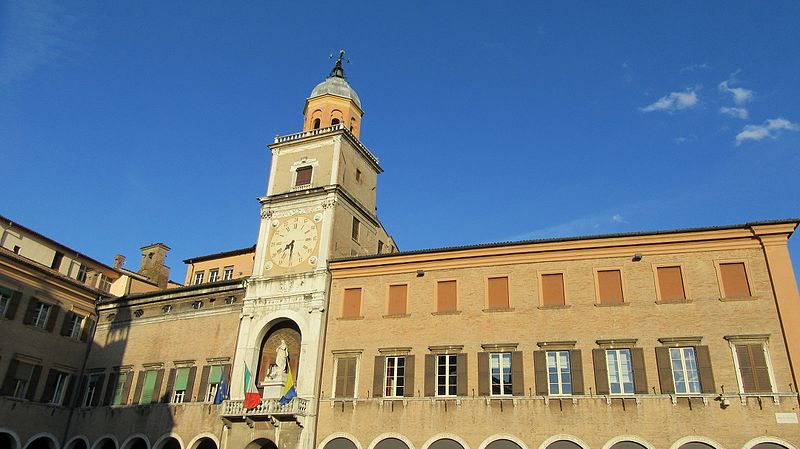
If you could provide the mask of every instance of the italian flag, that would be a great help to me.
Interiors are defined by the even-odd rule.
[[[244,409],[252,409],[257,407],[261,401],[261,397],[255,383],[255,380],[250,371],[246,363],[245,362],[244,383]]]

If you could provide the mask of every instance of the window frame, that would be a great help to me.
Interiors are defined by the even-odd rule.
[[[391,399],[403,398],[405,393],[406,377],[406,355],[386,355],[384,361],[384,380],[383,384],[384,388],[384,397]],[[390,360],[395,360],[394,371],[390,373]],[[399,368],[402,368],[402,373],[401,375],[396,374]],[[396,363],[402,360],[402,367],[401,367]],[[402,380],[402,385],[398,385],[398,379]],[[390,380],[395,381],[390,384]]]
[[[209,270],[209,282],[217,282],[219,279],[219,270],[220,269],[217,268]]]
[[[750,395],[771,395],[776,392],[776,383],[769,351],[769,335],[753,335],[751,336],[725,336],[724,338],[728,341],[733,359],[739,391],[739,394]],[[736,345],[747,345],[750,344],[760,344],[763,350],[771,386],[771,392],[745,392],[741,373],[741,369],[736,350]]]
[[[53,389],[52,395],[48,402],[51,405],[62,406],[64,401],[69,384],[72,377],[70,373],[63,372],[61,371],[57,371],[57,379]]]
[[[206,271],[202,270],[200,271],[196,271],[194,274],[194,281],[193,279],[192,285],[199,285],[203,283],[204,281],[205,272]]]
[[[174,386],[170,399],[170,403],[175,404],[179,404],[188,403],[186,396],[187,389],[179,390]],[[191,373],[192,366],[176,366],[175,369],[175,376],[174,380],[175,384],[177,384],[179,373],[183,370],[187,370],[187,380]],[[191,397],[187,398],[191,401]],[[187,382],[188,385],[188,379]]]
[[[331,391],[331,399],[336,400],[354,400],[358,399],[360,375],[360,370],[362,351],[333,351],[333,363]],[[354,359],[353,394],[352,396],[339,396],[339,392],[336,391],[337,385],[337,378],[339,373],[340,361],[346,359]]]
[[[118,371],[113,389],[114,388],[109,406],[119,406],[126,405],[128,398],[124,396],[126,385],[130,376],[132,376],[134,372],[130,370]],[[119,398],[119,404],[117,402]]]
[[[548,396],[573,396],[573,379],[571,354],[569,349],[556,349],[550,350],[544,349],[547,372],[548,388]],[[553,383],[550,378],[551,372],[550,354],[555,354],[555,366],[551,367],[555,369],[555,373],[557,381],[556,384],[558,388],[557,392],[553,392]],[[569,382],[564,382],[562,377],[564,368],[561,364],[561,353],[566,353],[567,359],[566,366],[566,370],[569,375]],[[564,386],[568,384],[569,386],[569,393],[564,393]]]
[[[209,379],[207,383],[205,394],[202,401],[204,403],[213,403],[215,400],[218,387],[222,382],[219,381],[215,382],[211,382],[211,374],[215,367],[219,366],[222,372],[222,380],[224,380],[225,370],[226,363],[213,363],[206,366],[209,366]]]
[[[435,386],[434,396],[438,398],[453,398],[458,396],[458,353],[444,353],[442,354],[435,354],[435,370],[434,374],[435,378],[434,388]],[[446,372],[444,375],[439,374],[442,358],[446,361],[444,365]],[[444,384],[440,384],[441,377],[439,376],[444,376],[445,382]],[[440,388],[444,388],[446,393],[440,395]],[[454,372],[447,372],[450,367]]]
[[[651,264],[656,294],[656,303],[660,304],[665,303],[669,304],[676,303],[684,303],[691,302],[692,294],[691,296],[686,277],[686,272],[685,263],[657,263]],[[674,268],[676,267],[680,269],[682,286],[684,294],[684,299],[680,300],[672,299],[664,299],[662,295],[658,272],[658,268]]]
[[[70,333],[68,337],[72,339],[80,339],[83,329],[84,324],[87,318],[76,313],[72,315],[71,320],[70,329]],[[76,320],[81,320],[78,321],[76,326]]]
[[[694,346],[676,346],[672,347],[668,347],[668,351],[670,356],[670,371],[672,375],[673,389],[676,395],[697,395],[702,394],[702,382],[700,376],[700,371],[697,356],[697,352]],[[678,386],[679,385],[675,375],[676,371],[673,360],[673,351],[680,351],[681,371],[683,375],[684,379],[683,383],[686,387],[686,391],[680,393]],[[694,375],[696,379],[697,390],[692,392],[691,388],[690,373],[686,365],[685,350],[689,349],[691,349],[694,363]]]
[[[313,184],[313,180],[315,168],[312,164],[301,164],[293,169],[292,188],[303,188],[309,186]],[[299,180],[299,172],[309,170],[310,170],[311,174],[307,183],[298,184]]]
[[[30,324],[32,326],[39,329],[46,330],[47,328],[47,323],[53,310],[53,305],[39,300],[32,298],[29,300],[33,301],[33,300],[37,301],[35,316],[34,317]],[[45,307],[47,308],[43,318],[42,317],[42,311]]]
[[[633,360],[633,354],[631,348],[604,348],[606,359],[606,365],[609,390],[609,395],[616,396],[621,396],[632,395],[636,393]],[[622,370],[623,365],[621,357],[618,356],[624,351],[626,351],[628,355],[629,365],[629,370],[627,374],[630,381],[631,389],[630,393],[625,391],[625,386],[626,382],[623,381]],[[617,370],[618,383],[620,388],[620,392],[613,392],[613,384],[611,376],[611,362],[609,358],[609,352],[614,352],[618,355],[615,366]]]
[[[627,287],[627,283],[625,273],[623,266],[602,266],[593,268],[595,295],[595,306],[604,307],[611,307],[627,305],[629,304],[629,295]],[[618,303],[601,303],[600,292],[599,272],[603,272],[605,271],[619,271],[622,291],[622,302]]]
[[[360,233],[361,222],[360,221],[356,216],[353,216],[352,226],[351,231],[351,238],[354,242],[359,243]]]
[[[11,295],[7,296],[4,292],[0,290],[0,317],[5,317],[9,305],[11,301]]]
[[[223,275],[222,280],[233,280],[234,266],[227,266],[223,268]]]
[[[715,259],[714,264],[717,277],[717,281],[720,295],[720,300],[725,301],[748,300],[757,299],[752,278],[752,272],[748,259]],[[728,297],[725,292],[721,269],[720,265],[729,264],[736,264],[739,263],[743,264],[748,286],[750,293],[750,297],[738,297],[734,296]]]
[[[399,282],[391,283],[391,282],[387,284],[386,290],[385,313],[384,317],[400,317],[409,316],[410,312],[409,312],[410,282]],[[391,293],[392,287],[398,287],[401,286],[405,286],[406,290],[405,301],[404,314],[391,314],[390,303],[391,305]],[[362,307],[363,305],[363,289],[362,291]]]
[[[513,359],[511,351],[489,351],[488,356],[489,364],[487,372],[489,377],[489,396],[494,397],[509,397],[513,396],[513,387],[514,383],[513,374]],[[496,358],[498,362],[499,381],[497,385],[500,392],[495,393],[495,379],[493,375],[493,363]],[[505,375],[509,377],[509,383],[505,382]],[[504,364],[507,360],[507,365]],[[507,367],[507,374],[505,371]]]
[[[102,381],[103,373],[97,372],[86,374],[86,382],[82,398],[81,396],[80,408],[85,408],[92,407],[92,403],[96,394],[99,394],[102,387],[100,384]],[[93,378],[97,383],[92,383]]]
[[[31,385],[31,379],[35,370],[38,365],[21,360],[16,359],[17,363],[14,373],[7,373],[6,376],[13,375],[15,383],[13,391],[10,396],[17,399],[25,399],[28,395],[28,390]],[[30,366],[30,371],[27,376],[27,378],[20,378],[16,376],[22,364]]]
[[[502,274],[484,275],[484,311],[509,311],[513,310],[511,290],[511,282],[512,284],[511,274],[507,273]],[[505,307],[490,307],[489,284],[491,279],[505,279],[506,283],[507,303]]]
[[[456,314],[460,313],[460,297],[459,290],[460,278],[441,278],[434,280],[434,309],[433,314],[436,315]],[[455,282],[455,306],[454,310],[446,310],[442,311],[439,307],[439,284],[443,282]]]

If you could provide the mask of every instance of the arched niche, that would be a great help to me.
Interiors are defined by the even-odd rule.
[[[127,442],[122,449],[149,449],[148,443],[142,437],[137,437],[132,439]]]
[[[269,330],[264,337],[261,344],[257,378],[258,383],[263,382],[268,372],[271,365],[275,363],[276,355],[276,350],[281,343],[281,339],[285,341],[288,348],[289,356],[289,363],[295,382],[297,381],[301,346],[302,339],[299,327],[292,321],[288,320],[284,320],[274,324]]]
[[[244,449],[277,449],[275,443],[268,439],[264,438],[260,438],[250,442]]]
[[[58,449],[56,442],[52,438],[45,436],[40,436],[28,442],[25,449]]]
[[[377,443],[373,449],[409,449],[408,445],[400,439],[396,438],[385,438]]]
[[[157,443],[156,449],[182,449],[180,442],[176,438],[172,437],[168,437]]]
[[[691,441],[693,442],[688,442],[683,444],[678,448],[680,449],[716,449],[716,448],[708,444],[701,442],[695,441]]]
[[[89,449],[88,445],[87,445],[86,441],[80,438],[76,438],[69,443],[67,444],[66,449]]]
[[[639,443],[632,441],[625,440],[627,441],[620,441],[611,446],[611,449],[647,449],[646,447]]]
[[[447,438],[443,438],[434,442],[430,445],[428,449],[464,449],[464,447],[458,442],[452,439]]]
[[[212,439],[207,437],[203,437],[196,441],[190,449],[218,449],[216,442]]]
[[[788,449],[787,447],[777,443],[773,442],[762,442],[753,446],[752,449]]]
[[[8,432],[4,432],[0,431],[0,447],[5,448],[15,449],[19,449],[18,444],[14,436]]]
[[[572,441],[566,440],[558,440],[548,445],[546,449],[584,449],[579,445]]]

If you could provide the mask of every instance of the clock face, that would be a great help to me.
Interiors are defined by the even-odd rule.
[[[311,220],[305,217],[294,217],[286,220],[276,226],[272,237],[269,244],[269,251],[272,261],[276,264],[282,267],[292,267],[298,265],[309,257],[315,248],[317,241],[317,228],[315,223]]]

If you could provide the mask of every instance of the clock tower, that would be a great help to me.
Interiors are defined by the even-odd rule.
[[[327,261],[333,258],[376,254],[395,251],[395,244],[376,216],[376,193],[377,177],[382,171],[377,158],[359,140],[363,113],[360,99],[348,82],[344,72],[342,51],[328,77],[314,88],[305,103],[302,132],[276,137],[270,148],[272,155],[266,196],[259,198],[261,210],[253,273],[247,282],[231,384],[231,400],[243,398],[245,368],[252,374],[263,397],[262,404],[265,410],[277,403],[289,373],[293,376],[298,399],[292,402],[302,404],[302,412],[292,413],[286,422],[267,413],[277,435],[263,435],[281,446],[313,449],[316,410],[318,403],[322,355],[330,282]],[[232,433],[246,432],[235,425],[230,427]],[[288,363],[278,357],[288,352]],[[275,441],[282,434],[284,442]]]

